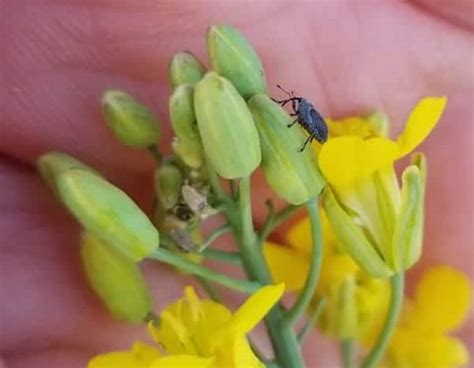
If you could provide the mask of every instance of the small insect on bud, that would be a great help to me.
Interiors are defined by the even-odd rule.
[[[147,287],[137,264],[124,257],[95,236],[89,233],[84,233],[81,242],[81,256],[83,268],[90,285],[94,291],[100,298],[114,317],[131,322],[138,322],[143,321],[145,317],[152,309],[152,301]]]
[[[52,189],[56,192],[57,190],[56,185],[57,177],[64,171],[75,168],[85,170],[97,175],[101,177],[101,174],[77,159],[65,153],[52,151],[42,155],[37,159],[36,165],[43,179],[48,185]]]
[[[304,133],[299,129],[288,129],[287,125],[292,121],[291,117],[276,103],[263,93],[249,99],[249,106],[257,126],[260,138],[262,153],[262,165],[267,181],[272,189],[281,197],[293,204],[300,204],[319,194],[325,183],[314,161],[310,150],[299,151],[301,144],[305,139]]]
[[[102,101],[104,117],[108,126],[119,141],[128,146],[139,148],[147,148],[156,144],[159,138],[159,122],[152,112],[145,106],[127,93],[115,90],[109,90],[104,93]]]
[[[71,169],[59,175],[57,182],[58,191],[62,200],[66,206],[87,231],[92,233],[109,245],[114,247],[120,253],[132,261],[140,261],[156,249],[159,245],[159,233],[148,218],[134,202],[122,191],[104,179],[87,171],[76,169]]]
[[[206,155],[215,171],[221,176],[228,179],[247,177],[257,168],[261,160],[260,144],[257,130],[251,114],[245,102],[231,82],[214,72],[209,72],[195,87],[194,105],[200,134]]]
[[[204,67],[198,59],[191,53],[187,51],[183,51],[174,55],[170,62],[169,67],[169,79],[171,84],[173,88],[185,83],[193,85],[199,81],[204,75],[206,71]]]
[[[170,117],[173,129],[177,137],[172,143],[173,149],[184,162],[188,166],[194,168],[198,168],[202,166],[204,162],[204,154],[200,136],[197,126],[196,118],[194,110],[194,88],[188,84],[182,84],[175,89],[170,99],[169,106]]]
[[[231,81],[242,96],[247,99],[258,93],[266,93],[267,89],[263,66],[257,54],[245,37],[233,27],[226,25],[214,25],[208,29],[207,36],[207,48],[210,61],[214,70]]]
[[[166,163],[155,170],[155,190],[157,197],[160,201],[165,209],[172,209],[178,202],[182,187],[184,183],[184,179],[183,174],[178,167],[171,163]]]

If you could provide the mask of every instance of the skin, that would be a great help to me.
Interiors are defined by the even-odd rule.
[[[242,30],[254,45],[263,60],[273,96],[283,98],[274,85],[279,83],[310,99],[323,115],[337,117],[379,109],[386,111],[393,122],[393,132],[398,133],[410,110],[422,95],[447,95],[449,99],[447,110],[436,130],[421,148],[429,158],[425,250],[422,260],[410,274],[411,283],[427,265],[443,263],[458,268],[473,277],[472,229],[474,206],[471,191],[474,186],[472,168],[474,74],[472,69],[473,39],[472,3],[468,0],[406,2],[382,1],[258,2],[186,2],[118,0],[112,3],[104,0],[27,2],[12,0],[1,0],[0,5],[0,42],[3,51],[0,66],[0,295],[0,338],[1,368],[83,367],[94,353],[125,347],[137,336],[143,335],[143,328],[118,323],[110,318],[85,284],[79,263],[77,243],[79,228],[55,200],[34,171],[34,162],[39,155],[52,149],[66,151],[93,165],[147,208],[150,202],[152,161],[147,154],[121,146],[108,132],[100,116],[99,99],[105,88],[120,88],[132,93],[149,105],[163,120],[163,151],[169,152],[170,133],[167,114],[167,100],[170,90],[167,80],[167,63],[172,54],[187,48],[205,60],[203,35],[207,26],[213,23],[230,23]],[[186,281],[168,269],[148,266],[146,271],[154,292],[157,310],[179,296]],[[336,356],[327,341],[315,340],[314,335],[307,345],[308,362],[333,367]],[[255,182],[257,222],[265,215],[261,200],[269,195],[258,173]],[[458,333],[467,341],[474,332],[472,317]]]

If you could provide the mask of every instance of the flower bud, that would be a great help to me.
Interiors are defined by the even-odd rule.
[[[147,107],[125,92],[114,90],[109,90],[104,93],[102,101],[104,116],[108,126],[119,141],[128,146],[139,148],[147,148],[156,144],[159,138],[159,122],[153,114]]]
[[[424,215],[424,199],[426,168],[426,162],[424,156],[420,154],[412,158],[413,164],[407,167],[404,171],[402,177],[401,204],[399,212],[396,221],[392,242],[392,248],[395,253],[394,257],[396,270],[407,269],[417,262],[421,255],[422,247]]]
[[[131,322],[138,322],[143,321],[145,317],[152,309],[152,301],[147,287],[137,264],[124,257],[92,234],[88,233],[84,233],[81,242],[81,256],[84,271],[92,288],[95,292],[105,304],[113,316],[119,319]]]
[[[194,95],[194,88],[188,84],[183,84],[176,88],[170,99],[169,105],[170,117],[173,129],[177,137],[172,144],[174,150],[187,166],[194,168],[200,168],[204,161],[202,144],[197,126],[193,103]]]
[[[199,81],[204,75],[206,71],[204,67],[198,59],[191,53],[187,51],[183,51],[174,55],[169,65],[169,77],[172,87],[175,88],[180,85],[185,83],[193,85]]]
[[[248,104],[257,126],[260,138],[262,154],[262,165],[267,181],[272,189],[281,197],[293,204],[300,204],[319,194],[324,185],[324,181],[312,157],[311,150],[298,151],[306,138],[303,132],[299,129],[290,129],[286,126],[293,121],[286,111],[264,94],[258,94],[249,100]]]
[[[120,253],[132,261],[139,261],[155,250],[159,245],[159,233],[148,218],[134,202],[122,191],[104,179],[87,171],[76,169],[71,169],[61,174],[58,178],[57,183],[58,191],[63,202],[87,231],[92,233],[110,246],[114,247]]]
[[[155,190],[157,197],[160,201],[165,209],[170,209],[175,206],[178,202],[179,197],[181,192],[181,188],[184,183],[184,179],[183,175],[181,171],[178,167],[171,163],[167,163],[156,169],[155,174]]]
[[[56,192],[57,190],[56,185],[57,177],[63,172],[70,169],[80,169],[88,171],[99,176],[102,175],[79,160],[65,153],[52,151],[39,157],[36,163],[38,169],[43,179],[48,185],[52,189]]]
[[[200,82],[196,84],[194,103],[198,126],[206,155],[215,171],[221,176],[228,179],[247,177],[253,172],[260,163],[261,159],[260,144],[257,130],[248,107],[233,85],[226,79],[213,72],[209,72]]]
[[[208,29],[207,36],[207,47],[208,53],[212,67],[217,72],[231,81],[242,96],[247,99],[258,93],[266,93],[267,90],[263,67],[261,62],[255,51],[245,37],[233,27],[225,25],[214,25]]]
[[[323,192],[323,206],[333,229],[344,251],[348,252],[361,267],[373,277],[389,277],[393,272],[385,263],[377,251],[375,245],[373,245],[364,232],[364,230],[356,223],[355,219],[340,206],[330,188],[326,188]]]

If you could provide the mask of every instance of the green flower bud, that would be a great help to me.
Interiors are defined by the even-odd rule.
[[[423,155],[419,154],[412,158],[412,165],[408,166],[404,171],[402,177],[401,204],[396,223],[392,241],[392,248],[395,253],[394,257],[396,270],[407,269],[417,262],[421,255],[422,251],[422,247],[424,216],[424,199],[426,172],[426,162]]]
[[[121,254],[134,261],[139,261],[155,250],[159,245],[159,233],[148,218],[134,202],[122,191],[104,179],[87,171],[76,169],[72,169],[63,173],[58,177],[57,184],[58,190],[62,200],[72,213],[88,232],[92,233],[103,241],[112,246]]]
[[[57,177],[62,173],[67,170],[76,168],[88,171],[101,177],[101,174],[77,159],[65,153],[52,151],[42,155],[38,159],[36,163],[38,169],[43,179],[48,185],[52,189],[56,192],[57,190],[56,185]]]
[[[258,93],[266,93],[267,90],[263,67],[261,62],[255,51],[245,37],[233,27],[224,25],[214,25],[208,29],[207,36],[207,48],[212,68],[220,74],[230,80],[235,86],[241,95],[246,99]]]
[[[156,169],[155,174],[155,190],[157,197],[160,201],[165,209],[170,209],[174,207],[178,202],[179,197],[181,192],[181,188],[184,183],[184,178],[181,170],[172,163],[167,163],[169,164],[164,164],[160,167]]]
[[[119,141],[128,146],[139,148],[147,148],[156,144],[159,138],[159,123],[155,116],[147,107],[125,92],[114,90],[105,91],[102,101],[104,116],[108,126]]]
[[[204,154],[202,145],[200,141],[191,141],[186,139],[182,140],[176,137],[174,138],[171,144],[173,152],[183,161],[185,165],[191,168],[196,169],[201,168],[204,163]]]
[[[228,179],[240,178],[249,176],[261,162],[261,154],[258,133],[248,107],[233,85],[226,79],[213,72],[209,72],[195,87],[194,105],[200,134],[207,157],[215,171],[221,176]]]
[[[83,267],[88,280],[92,288],[95,292],[105,304],[113,316],[119,319],[131,322],[138,322],[143,321],[146,316],[152,309],[152,303],[150,294],[137,264],[124,257],[92,234],[88,233],[84,233],[81,243],[81,255]]]
[[[262,167],[270,187],[281,197],[293,204],[300,204],[319,194],[325,183],[313,159],[311,150],[299,151],[299,149],[306,138],[301,129],[290,129],[286,126],[293,120],[280,106],[265,95],[259,94],[249,100],[248,104],[257,126],[260,138],[262,154]]]
[[[182,84],[187,83],[193,85],[199,81],[204,75],[206,71],[204,67],[198,59],[191,53],[187,51],[183,51],[174,55],[169,65],[169,77],[172,87],[174,88]]]
[[[386,264],[377,251],[375,245],[373,245],[364,232],[364,230],[356,223],[355,219],[340,206],[330,188],[326,188],[323,192],[322,201],[327,216],[343,250],[350,254],[361,267],[373,277],[389,277],[393,272]]]
[[[188,84],[184,84],[177,87],[171,96],[169,104],[170,117],[173,129],[178,139],[174,140],[172,144],[174,150],[187,166],[194,168],[200,168],[204,162],[204,155],[200,136],[199,136],[193,102],[194,98],[194,88]]]

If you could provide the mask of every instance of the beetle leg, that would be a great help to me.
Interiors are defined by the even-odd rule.
[[[303,152],[305,148],[308,143],[308,142],[312,141],[313,137],[314,139],[314,134],[311,134],[306,140],[304,143],[304,144],[300,150],[298,151]]]
[[[287,125],[288,128],[293,126],[294,124],[298,122],[298,119],[295,119],[294,121]]]

